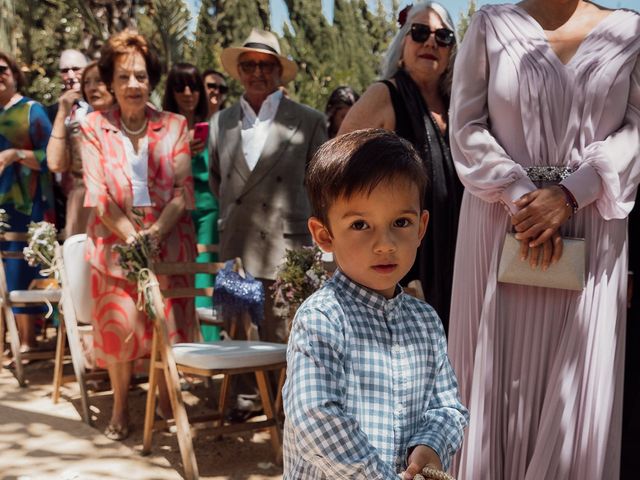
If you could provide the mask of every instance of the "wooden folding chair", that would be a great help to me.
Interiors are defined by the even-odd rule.
[[[15,367],[15,374],[20,386],[26,386],[23,361],[33,359],[48,359],[54,356],[52,352],[22,352],[16,319],[12,307],[26,307],[41,304],[57,304],[62,296],[59,288],[23,290],[9,291],[3,261],[5,259],[24,259],[22,251],[9,251],[0,249],[0,260],[2,264],[0,270],[0,300],[1,304],[0,333],[0,365],[2,364],[5,338],[5,324],[9,334],[11,350]],[[0,234],[0,242],[27,242],[27,232],[5,232]],[[58,328],[58,341],[64,337]]]
[[[224,375],[219,400],[219,408],[216,415],[207,417],[202,423],[193,418],[191,424],[209,426],[221,434],[247,430],[268,429],[273,450],[278,462],[281,454],[281,435],[267,376],[268,371],[285,369],[286,363],[286,345],[255,341],[221,341],[206,343],[194,343],[170,345],[164,312],[164,298],[193,297],[212,293],[212,289],[183,288],[169,289],[161,292],[156,275],[179,275],[201,273],[217,273],[224,267],[224,263],[166,263],[154,265],[151,277],[151,294],[157,315],[155,319],[150,364],[149,384],[144,425],[143,453],[150,453],[154,419],[158,370],[164,374],[170,398],[182,458],[187,480],[200,478],[193,448],[191,431],[180,389],[179,372],[208,378],[220,374]],[[230,385],[230,376],[250,372],[255,373],[266,417],[264,421],[230,425],[224,425],[224,413]],[[241,270],[241,264],[238,258],[236,264]],[[249,321],[243,319],[245,327]]]
[[[62,296],[61,303],[63,320],[61,324],[61,336],[62,342],[58,342],[54,372],[54,380],[52,396],[53,404],[59,400],[61,385],[77,380],[79,386],[81,401],[81,412],[83,419],[87,424],[91,424],[88,395],[87,380],[98,378],[102,379],[107,378],[106,370],[88,372],[81,341],[81,335],[92,333],[92,300],[90,288],[90,265],[85,259],[86,234],[78,234],[67,238],[62,246],[56,245],[56,263],[62,290]],[[66,335],[74,371],[75,376],[63,376],[64,339]]]

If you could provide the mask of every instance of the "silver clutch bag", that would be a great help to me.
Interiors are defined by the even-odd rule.
[[[542,271],[540,267],[534,270],[529,266],[529,262],[520,260],[520,244],[513,233],[507,233],[505,238],[498,269],[498,282],[532,286],[580,291],[585,287],[585,240],[580,238],[563,237],[563,253],[558,263],[550,265],[546,271]]]

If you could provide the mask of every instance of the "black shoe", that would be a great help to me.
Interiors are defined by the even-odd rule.
[[[252,418],[256,416],[263,415],[263,409],[255,410],[244,410],[236,408],[233,408],[228,414],[226,418],[229,423],[243,423]]]

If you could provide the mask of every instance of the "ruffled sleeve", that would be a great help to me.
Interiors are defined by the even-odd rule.
[[[503,202],[513,214],[516,210],[513,201],[536,189],[522,167],[509,156],[490,131],[487,101],[487,94],[489,75],[489,64],[487,55],[485,30],[486,26],[485,12],[479,11],[474,15],[457,56],[454,71],[450,120],[451,126],[451,149],[455,166],[461,181],[469,192],[487,202]]]

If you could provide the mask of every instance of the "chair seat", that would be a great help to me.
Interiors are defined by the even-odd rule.
[[[202,343],[182,343],[173,345],[173,352],[177,364],[187,367],[213,370],[222,369],[245,368],[266,366],[285,362],[287,345],[257,341],[230,340]]]
[[[215,308],[205,307],[197,307],[196,310],[200,323],[208,324],[220,325],[224,324],[218,318]]]
[[[56,288],[57,289],[35,290],[14,290],[9,292],[9,301],[15,303],[44,303],[47,301],[54,303],[59,302],[61,298],[61,290]]]

